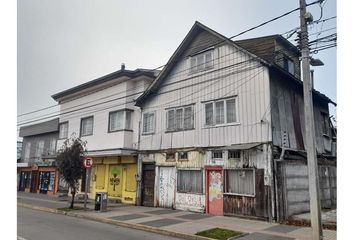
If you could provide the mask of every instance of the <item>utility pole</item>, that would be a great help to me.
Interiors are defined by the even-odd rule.
[[[307,156],[308,172],[309,186],[310,202],[311,224],[313,234],[312,235],[312,240],[322,240],[321,209],[319,195],[319,185],[318,174],[317,157],[315,139],[312,93],[312,86],[310,86],[310,81],[311,77],[310,70],[310,61],[308,41],[308,36],[307,23],[311,17],[306,12],[306,0],[300,0],[300,21],[301,25],[300,40],[301,54],[302,74],[303,82],[304,104],[305,123],[306,135],[306,146]]]

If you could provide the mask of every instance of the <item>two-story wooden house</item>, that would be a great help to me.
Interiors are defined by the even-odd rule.
[[[155,79],[156,71],[142,69],[130,70],[126,70],[123,63],[122,68],[118,71],[58,93],[51,97],[60,104],[59,132],[58,149],[62,146],[64,140],[74,134],[78,137],[87,142],[87,156],[92,157],[94,161],[94,166],[91,173],[89,187],[89,197],[94,198],[96,192],[107,192],[109,199],[117,200],[127,203],[135,203],[136,198],[137,146],[133,144],[138,141],[139,131],[140,109],[134,105],[134,101],[148,86]],[[80,191],[84,193],[85,183],[85,178],[83,176]]]
[[[18,183],[18,190],[23,191],[37,193],[41,193],[50,195],[54,194],[58,191],[59,173],[55,165],[56,151],[56,145],[59,133],[58,126],[59,118],[27,126],[20,127],[19,137],[23,137],[21,157],[20,161],[17,163]]]
[[[300,72],[299,52],[293,45],[279,35],[241,41],[232,41],[198,22],[196,22],[159,75],[138,99],[136,105],[141,108],[142,124],[140,129],[138,174],[142,178],[138,192],[139,203],[143,205],[166,207],[203,212],[218,215],[243,215],[265,219],[286,216],[307,210],[308,202],[308,191],[306,187],[306,158],[304,150],[304,122],[302,88]],[[314,90],[314,109],[318,155],[332,157],[330,144],[331,134],[328,130],[328,104],[332,100]],[[289,213],[289,199],[283,189],[291,191],[290,186],[299,197],[293,197],[294,210]],[[298,162],[285,169],[279,161],[297,158]],[[301,170],[298,178],[292,178],[290,172],[297,168]],[[283,185],[286,178],[293,186]],[[276,174],[282,174],[288,177],[278,179]]]

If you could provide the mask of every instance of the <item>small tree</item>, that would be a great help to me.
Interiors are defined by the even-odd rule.
[[[73,135],[72,137],[64,141],[63,145],[58,152],[57,159],[57,163],[58,169],[62,177],[68,184],[71,190],[72,198],[70,208],[73,209],[74,205],[74,198],[78,188],[79,184],[79,180],[82,176],[84,172],[83,160],[86,152],[86,141],[83,141],[79,138],[77,138]]]

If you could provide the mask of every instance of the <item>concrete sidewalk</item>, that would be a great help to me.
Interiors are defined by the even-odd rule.
[[[264,240],[268,239],[283,240],[290,240],[294,239],[311,240],[311,228],[305,227],[299,227],[261,221],[243,219],[234,217],[220,216],[216,216],[162,208],[157,208],[119,204],[110,204],[106,212],[95,212],[92,200],[88,205],[88,211],[78,210],[67,213],[70,216],[77,217],[129,227],[137,229],[190,239],[197,239],[194,234],[201,231],[217,227],[240,231],[249,234],[237,239],[244,240]],[[54,197],[45,197],[45,199],[26,193],[22,193],[18,195],[18,206],[31,207],[40,210],[59,213],[64,213],[56,210],[58,208],[56,204],[60,203],[69,206],[69,204],[58,200]],[[332,240],[336,239],[336,231],[328,230],[324,230],[324,239],[328,240]],[[75,203],[76,206],[82,207],[83,203]],[[52,208],[48,205],[52,203]],[[207,238],[198,238],[202,240]]]

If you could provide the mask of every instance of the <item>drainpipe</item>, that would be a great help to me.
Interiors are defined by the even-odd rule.
[[[142,185],[141,187],[142,181],[142,159],[140,153],[140,139],[141,121],[142,111],[140,111],[140,118],[138,124],[138,139],[137,150],[138,154],[137,163],[137,173],[136,177],[137,185],[136,200],[136,204],[137,206],[141,206],[142,204],[141,200],[142,190]]]

